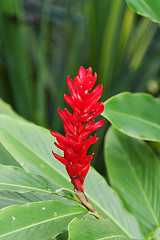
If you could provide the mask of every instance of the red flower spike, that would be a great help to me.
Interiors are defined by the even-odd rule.
[[[101,120],[95,123],[93,119],[102,113],[104,109],[104,106],[102,102],[98,102],[102,94],[103,86],[99,85],[91,91],[97,79],[97,74],[95,73],[93,77],[91,68],[86,69],[81,66],[79,70],[78,75],[73,81],[68,75],[67,80],[67,84],[69,89],[71,93],[71,97],[65,94],[64,97],[65,101],[73,108],[73,115],[66,109],[62,110],[58,109],[58,112],[63,121],[65,132],[65,136],[55,132],[50,131],[52,135],[56,138],[58,143],[54,143],[58,148],[64,151],[64,158],[52,152],[55,158],[57,159],[66,166],[66,169],[71,179],[71,183],[73,184],[75,189],[78,191],[84,192],[83,185],[86,176],[90,167],[90,162],[94,154],[90,155],[87,155],[87,152],[91,144],[96,143],[98,139],[95,134],[92,138],[91,136],[87,138],[89,134],[99,128],[104,124],[104,120]]]

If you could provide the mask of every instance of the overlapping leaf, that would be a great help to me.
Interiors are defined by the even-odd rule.
[[[40,194],[35,192],[31,192],[21,193],[10,191],[0,191],[0,208],[9,207],[7,206],[14,205],[21,205],[26,204],[32,202],[38,202],[42,201],[53,200],[61,202],[65,204],[75,204],[75,202],[67,199],[68,198],[63,198],[58,196],[54,194]]]
[[[51,153],[54,147],[53,143],[54,139],[50,134],[48,130],[37,126],[28,122],[15,120],[8,116],[0,115],[0,140],[4,146],[17,161],[22,165],[24,169],[29,170],[29,171],[40,175],[46,178],[50,182],[61,187],[72,188],[65,170],[64,166],[55,159]],[[85,192],[88,198],[94,206],[105,218],[108,217],[113,221],[115,225],[120,227],[122,230],[128,237],[143,238],[137,222],[133,216],[127,212],[122,203],[115,192],[109,187],[105,181],[96,171],[92,169],[89,173],[86,179],[85,188]]]
[[[105,102],[105,109],[102,115],[106,118],[117,128],[122,132],[133,137],[152,141],[156,141],[160,142],[160,100],[159,98],[155,98],[148,94],[138,93],[134,94],[126,92],[127,93],[122,93],[115,96],[111,98]]]
[[[146,143],[136,139],[131,138],[121,133],[112,127],[108,132],[106,136],[105,143],[105,159],[110,180],[112,185],[117,191],[125,203],[127,207],[134,215],[142,226],[143,230],[146,234],[151,231],[160,224],[160,163],[156,157]]]
[[[54,238],[57,234],[66,230],[68,224],[73,218],[77,216],[81,216],[86,215],[87,211],[84,207],[73,205],[66,205],[62,203],[54,201],[44,201],[42,202],[30,203],[30,204],[18,206],[11,206],[7,208],[3,208],[0,212],[0,217],[1,221],[0,228],[0,239],[6,240],[15,239],[21,239],[30,240],[28,239],[37,240],[49,240]]]
[[[18,120],[22,120],[27,121],[19,115],[14,111],[13,110],[11,106],[12,105],[10,105],[5,102],[0,98],[0,113],[6,115],[7,115]]]
[[[82,220],[75,218],[69,225],[69,239],[73,239],[84,240],[84,239],[91,240],[105,239],[127,240],[132,238],[128,238],[124,232],[117,226],[109,219],[103,220],[98,220],[88,219]]]
[[[160,238],[160,225],[145,237],[147,238],[145,239],[150,240],[159,240]]]
[[[0,164],[6,165],[10,165],[14,166],[21,167],[18,163],[17,161],[16,163],[16,161],[8,152],[2,145],[1,143],[0,146]]]
[[[27,192],[38,192],[44,194],[55,192],[56,189],[59,187],[52,184],[46,179],[41,176],[35,174],[29,173],[20,168],[10,166],[0,165],[0,190],[9,190],[22,193]]]
[[[160,1],[158,0],[151,1],[149,0],[126,0],[127,4],[135,11],[139,14],[151,18],[152,21],[159,22],[160,24],[160,17],[159,13],[160,7]]]

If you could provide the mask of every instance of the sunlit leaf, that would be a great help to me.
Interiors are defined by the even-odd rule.
[[[130,7],[139,14],[150,18],[152,21],[159,22],[160,24],[160,17],[159,13],[160,5],[160,1],[158,0],[151,1],[149,0],[126,0],[126,1],[129,6]]]
[[[156,141],[160,142],[160,113],[159,115],[160,107],[160,98],[155,98],[148,94],[140,93],[133,94],[126,92],[117,95],[111,98],[105,102],[105,109],[102,115],[106,118],[120,131],[124,133],[133,137],[152,141]]]

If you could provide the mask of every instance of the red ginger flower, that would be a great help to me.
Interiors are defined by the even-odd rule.
[[[86,139],[89,134],[94,131],[100,127],[104,124],[104,120],[97,121],[96,123],[93,119],[102,113],[104,109],[104,106],[102,102],[98,102],[102,94],[103,86],[99,85],[91,91],[96,81],[97,77],[96,73],[92,77],[92,71],[91,67],[87,69],[80,67],[78,74],[78,76],[74,78],[74,82],[68,75],[67,80],[67,84],[72,96],[64,95],[65,100],[73,109],[73,114],[71,114],[65,107],[64,111],[58,109],[58,112],[64,123],[65,136],[55,132],[50,132],[57,140],[58,144],[55,142],[54,144],[60,149],[64,151],[64,158],[58,155],[52,151],[53,155],[57,159],[66,166],[66,169],[76,190],[83,192],[83,183],[90,167],[90,162],[94,154],[90,155],[87,155],[87,152],[91,144],[96,143],[98,139],[95,135],[90,137]]]

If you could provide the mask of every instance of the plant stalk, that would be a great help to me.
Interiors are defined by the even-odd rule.
[[[75,188],[74,191],[76,195],[83,205],[98,218],[100,219],[104,219],[94,208],[88,200],[84,193],[85,192],[79,191]]]

